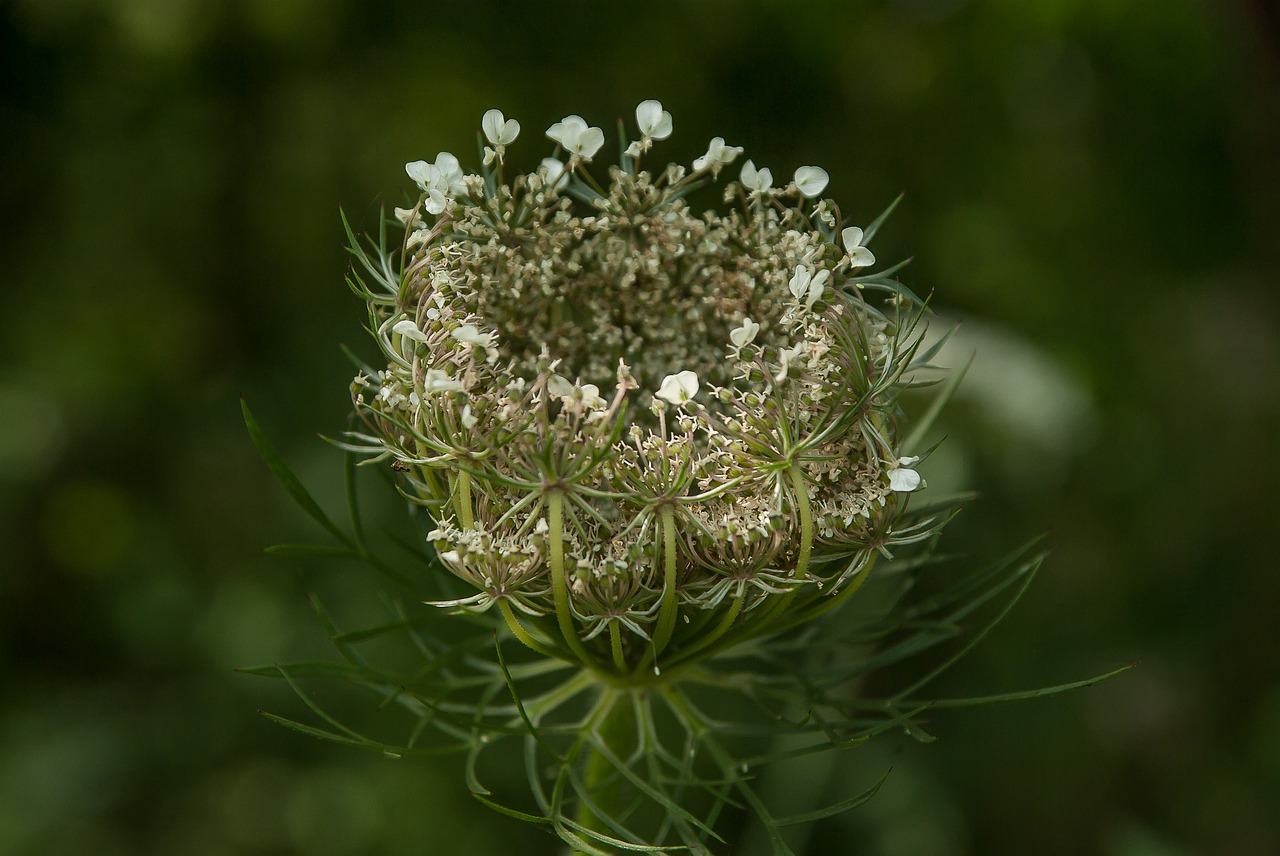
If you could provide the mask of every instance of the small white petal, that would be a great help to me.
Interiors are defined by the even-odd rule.
[[[604,141],[603,131],[597,127],[589,127],[579,135],[576,145],[570,149],[585,160],[590,160],[600,149],[603,145]]]
[[[642,152],[642,144],[638,141],[634,141],[627,147],[625,154],[629,157],[633,158],[638,158]]]
[[[792,295],[798,300],[802,299],[807,292],[812,278],[810,270],[804,265],[798,266],[789,283],[789,289]]]
[[[547,385],[547,389],[550,395],[561,398],[568,398],[573,396],[573,385],[565,378],[557,374],[553,374],[548,380]]]
[[[447,552],[438,553],[438,558],[443,561],[451,564],[460,562],[460,554],[456,551],[452,550]]]
[[[741,326],[730,331],[730,339],[734,346],[738,348],[742,348],[751,343],[755,338],[760,328],[760,325],[747,316]]]
[[[451,333],[452,337],[463,343],[488,347],[492,341],[492,333],[482,333],[475,325],[467,324],[454,329]]]
[[[607,404],[603,398],[599,395],[599,387],[594,384],[584,384],[579,387],[582,397],[583,403],[587,408],[595,410],[602,408]]]
[[[862,229],[855,226],[851,226],[842,230],[842,239],[847,251],[851,252],[856,248],[862,245],[864,234]]]
[[[823,270],[814,275],[809,285],[805,300],[805,304],[807,308],[811,308],[822,295],[825,289],[825,286],[830,277],[830,271]]]
[[[491,109],[485,113],[482,122],[482,128],[486,137],[492,145],[497,146],[511,144],[517,138],[520,128],[519,122],[513,119],[506,119],[501,111],[496,109]]]
[[[435,215],[442,213],[447,206],[447,198],[443,192],[437,189],[433,188],[427,192],[427,197],[423,204],[424,209],[430,214]]]
[[[473,429],[478,422],[477,418],[473,415],[469,404],[464,406],[460,419],[464,427],[469,430]]]
[[[661,103],[656,100],[647,100],[640,103],[636,109],[637,123],[643,137],[661,140],[670,136],[672,129],[672,118],[670,113],[662,109]]]
[[[891,490],[898,492],[912,492],[921,485],[921,476],[913,469],[897,467],[889,470],[888,474]]]
[[[683,404],[694,398],[699,390],[700,385],[696,372],[685,370],[675,374],[667,375],[663,380],[659,390],[655,396],[676,405]]]
[[[851,267],[866,267],[875,264],[875,258],[871,251],[865,247],[856,247],[849,255]]]
[[[807,198],[812,198],[822,193],[829,181],[828,173],[820,167],[812,166],[802,166],[795,171],[794,182],[800,193]]]
[[[756,168],[753,161],[749,159],[744,163],[741,173],[741,182],[745,188],[755,193],[762,193],[771,188],[773,181],[771,171],[767,168]]]
[[[406,163],[405,170],[408,176],[418,184],[420,188],[425,190],[434,175],[435,169],[432,165],[422,160]]]
[[[568,182],[569,176],[566,171],[565,164],[557,159],[548,157],[543,159],[540,164],[541,170],[545,172],[545,179],[548,185],[557,190],[561,189]]]
[[[403,319],[392,326],[392,331],[402,336],[426,344],[428,341],[427,336],[421,331],[413,320],[407,319]]]

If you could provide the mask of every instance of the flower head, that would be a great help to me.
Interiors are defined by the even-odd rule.
[[[914,344],[900,326],[902,314],[872,308],[863,289],[849,299],[851,271],[872,261],[861,230],[850,226],[835,245],[820,211],[751,204],[742,215],[696,214],[683,199],[690,184],[716,174],[742,151],[716,137],[691,173],[676,165],[656,174],[622,167],[611,172],[589,205],[560,194],[571,174],[602,149],[603,133],[568,115],[546,133],[568,153],[567,164],[550,157],[531,175],[475,182],[448,153],[406,167],[425,199],[403,218],[409,231],[404,268],[368,301],[388,367],[353,393],[370,452],[393,459],[406,475],[405,491],[430,510],[437,525],[432,543],[475,594],[441,603],[467,609],[509,608],[530,616],[556,616],[567,655],[622,676],[680,657],[674,621],[738,601],[736,625],[767,627],[779,594],[819,598],[850,583],[880,545],[891,542],[900,502],[924,483],[894,447],[897,394]],[[642,143],[670,134],[670,116],[655,100],[636,108]],[[499,148],[514,140],[519,128],[494,109],[484,116],[484,137]],[[775,193],[772,173],[746,160],[740,186],[757,198]],[[825,191],[826,172],[804,166],[795,174],[795,191],[807,197]]]

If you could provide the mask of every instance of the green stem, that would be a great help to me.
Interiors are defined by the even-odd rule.
[[[459,520],[463,529],[471,529],[474,525],[470,486],[470,473],[464,470],[459,472],[454,501]]]
[[[799,513],[801,526],[801,545],[798,559],[793,575],[793,579],[803,579],[808,569],[813,539],[813,524],[811,508],[802,470],[796,463],[787,470],[796,496],[797,509]]]
[[[595,810],[585,802],[579,802],[576,819],[585,828],[606,835],[615,834],[605,821],[604,817],[617,817],[626,807],[626,782],[610,760],[596,748],[594,742],[589,742],[585,754],[583,772],[584,790],[590,798]],[[605,746],[613,757],[626,763],[634,748],[636,738],[634,715],[629,691],[605,690],[602,693],[591,728],[594,737]]]
[[[563,659],[562,655],[556,652],[532,636],[519,620],[506,600],[501,600],[498,604],[504,619],[515,638],[527,647],[544,656],[551,657],[557,659]]]
[[[558,624],[567,645],[587,667],[594,669],[596,664],[579,639],[569,604],[568,589],[564,568],[563,547],[563,496],[557,489],[548,495],[548,512],[551,576],[551,581]]]
[[[641,663],[640,668],[647,666],[651,660],[655,660],[670,640],[677,616],[675,523],[672,505],[666,504],[661,509],[662,550],[664,558],[664,587],[652,644]]]
[[[626,675],[626,666],[621,637],[621,630],[617,621],[610,621],[609,628],[611,647],[614,664],[620,674]]]

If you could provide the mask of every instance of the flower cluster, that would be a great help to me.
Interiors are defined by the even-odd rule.
[[[919,338],[912,334],[920,316],[898,295],[872,301],[873,230],[843,225],[837,205],[822,197],[829,175],[817,166],[801,166],[787,186],[775,186],[772,172],[748,159],[722,193],[730,211],[696,213],[688,197],[730,167],[744,151],[716,136],[690,167],[641,168],[644,157],[672,132],[672,116],[653,100],[636,108],[637,133],[602,183],[587,169],[605,145],[603,131],[573,114],[545,131],[557,149],[535,171],[503,179],[509,151],[522,126],[495,109],[483,115],[484,157],[480,173],[467,175],[449,152],[405,166],[421,193],[411,207],[395,211],[406,230],[396,288],[362,291],[387,367],[356,378],[351,390],[362,425],[350,447],[393,462],[411,499],[426,508],[435,522],[430,538],[443,565],[470,587],[466,594],[441,605],[468,610],[499,609],[514,635],[530,647],[622,679],[673,669],[739,641],[794,625],[817,601],[857,588],[877,555],[920,534],[898,527],[906,496],[924,484],[897,442],[897,399]]]

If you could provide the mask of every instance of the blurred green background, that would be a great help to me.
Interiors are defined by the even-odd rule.
[[[516,156],[532,163],[551,149],[540,130],[574,112],[609,132],[643,98],[659,98],[675,117],[675,135],[657,153],[687,163],[718,133],[782,177],[804,162],[825,165],[846,214],[864,225],[902,190],[908,197],[875,243],[882,262],[915,255],[905,282],[934,298],[945,322],[964,320],[954,358],[979,357],[926,476],[936,489],[967,485],[983,494],[948,530],[951,549],[980,557],[1047,530],[1053,552],[1036,586],[1004,626],[946,679],[943,695],[996,692],[1076,679],[1139,660],[1140,668],[1108,684],[1057,700],[947,713],[931,721],[936,745],[890,737],[814,771],[835,796],[893,766],[884,791],[866,808],[813,830],[806,852],[906,856],[1027,853],[1151,856],[1280,854],[1279,446],[1280,410],[1280,74],[1276,8],[1266,0],[895,0],[891,2],[367,3],[347,0],[10,0],[0,4],[0,277],[0,854],[385,854],[558,852],[549,836],[489,812],[468,798],[457,759],[393,761],[309,740],[265,721],[257,709],[303,715],[285,686],[233,672],[239,666],[329,654],[306,593],[357,606],[374,591],[357,569],[263,556],[265,544],[315,537],[253,452],[236,401],[243,394],[283,453],[326,504],[340,491],[341,458],[315,435],[343,430],[350,369],[337,343],[362,350],[362,305],[346,291],[339,205],[364,229],[409,194],[403,163],[452,149],[474,168],[473,141],[483,110],[496,105],[525,125]],[[738,854],[760,852],[748,833]]]

